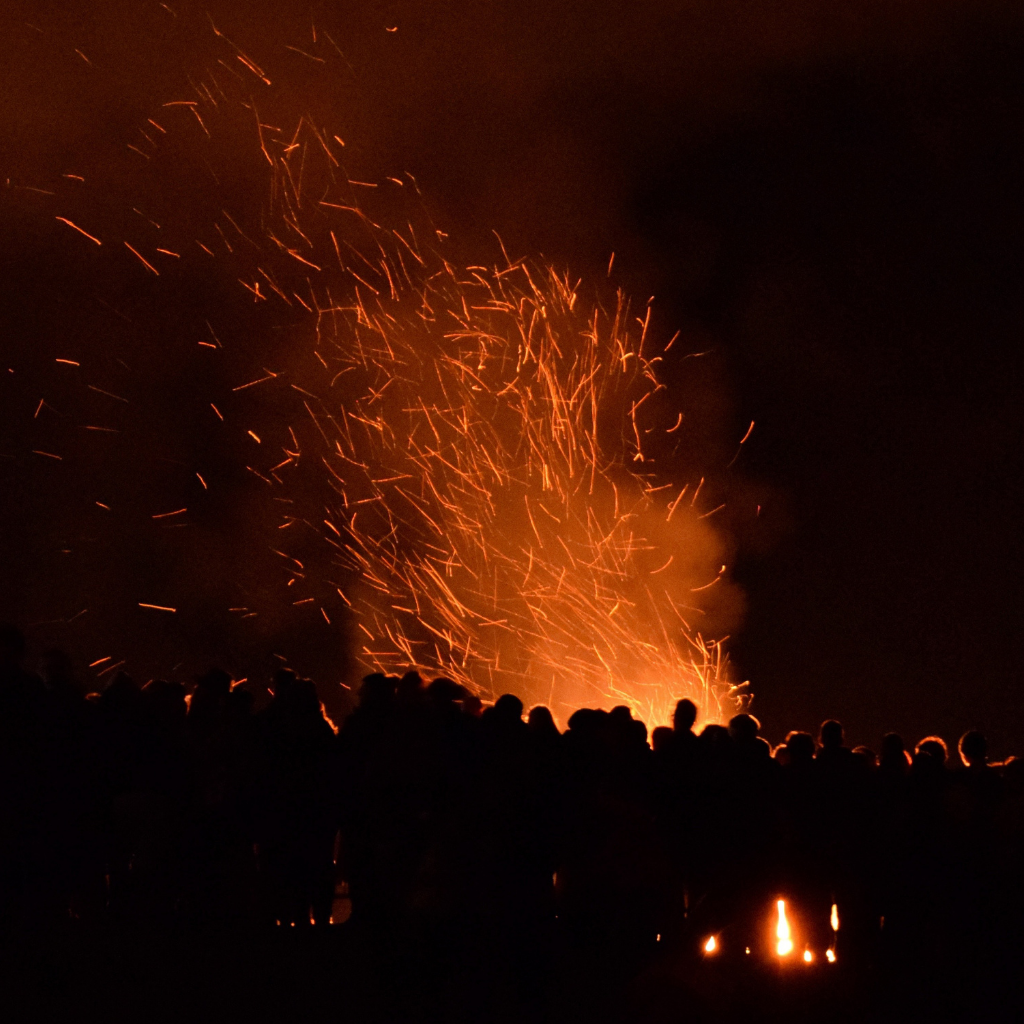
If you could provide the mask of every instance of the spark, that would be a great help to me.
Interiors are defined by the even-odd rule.
[[[55,219],[69,226],[82,235],[98,245],[102,245],[101,240],[91,234],[70,220],[61,216],[57,216]]]
[[[177,611],[174,607],[162,606],[146,603],[139,603],[139,607],[173,613]]]
[[[268,171],[268,191],[250,211],[221,211],[185,236],[167,222],[167,247],[155,251],[187,264],[182,236],[219,261],[216,268],[241,303],[287,303],[289,323],[281,369],[229,388],[234,393],[260,386],[260,407],[274,410],[245,431],[262,449],[245,445],[249,471],[289,504],[288,515],[274,517],[285,539],[313,533],[322,545],[306,566],[290,557],[280,594],[304,575],[330,602],[308,597],[294,603],[316,605],[329,626],[343,604],[345,625],[367,635],[367,646],[353,652],[357,672],[411,668],[449,677],[484,697],[512,691],[562,707],[627,705],[645,720],[666,721],[680,695],[695,699],[703,722],[742,710],[750,696],[734,683],[721,641],[691,628],[703,591],[715,586],[714,606],[729,585],[717,535],[698,505],[704,483],[662,475],[659,445],[684,444],[686,415],[669,406],[658,363],[680,335],[655,347],[656,322],[650,300],[636,317],[622,294],[586,305],[579,280],[525,259],[510,259],[498,238],[504,264],[453,266],[443,257],[445,234],[412,215],[382,227],[351,197],[362,190],[390,203],[418,189],[411,175],[369,182],[345,177],[332,150],[346,140],[302,115],[293,134],[278,114],[261,120],[246,69],[271,88],[269,75],[210,22],[223,53],[213,86],[191,83],[199,100],[171,100],[162,107],[187,107],[209,137],[234,115],[252,139],[251,159]],[[152,146],[150,175],[170,158],[152,132],[168,130],[145,114],[139,125]],[[204,399],[221,423],[224,386]],[[198,346],[223,348],[209,322]],[[126,240],[123,245],[155,276],[161,272]],[[291,439],[281,455],[273,440],[286,425]],[[199,239],[215,232],[225,245],[215,251]],[[298,392],[297,419],[280,422]],[[100,240],[66,218],[57,218],[99,245]],[[209,102],[218,112],[207,124],[199,113]],[[289,49],[317,63],[323,59],[293,45]],[[157,521],[185,514],[183,509],[151,516]],[[88,388],[121,402],[128,400],[89,384]]]
[[[266,376],[234,388],[231,390],[234,392],[240,391],[275,378],[278,375],[271,373]]]
[[[320,63],[327,63],[324,59],[313,55],[292,45],[286,44],[286,48],[302,55],[303,56]]]
[[[140,261],[143,265],[155,275],[159,277],[159,271],[151,264],[132,246],[125,240],[124,244]]]
[[[122,397],[105,390],[99,388],[92,385],[86,385],[89,389],[121,402],[128,404],[128,400]]]

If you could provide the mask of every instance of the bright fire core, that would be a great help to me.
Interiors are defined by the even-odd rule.
[[[490,695],[510,691],[563,709],[608,701],[631,704],[643,717],[665,722],[674,699],[693,697],[707,717],[719,717],[719,702],[736,692],[724,684],[721,648],[702,637],[694,582],[715,536],[685,502],[687,489],[660,486],[644,473],[644,439],[658,423],[642,419],[643,407],[661,388],[645,350],[646,323],[631,326],[624,303],[610,316],[596,310],[581,318],[576,293],[566,279],[516,264],[499,271],[474,270],[464,281],[449,273],[433,279],[411,309],[356,309],[341,317],[321,313],[321,337],[330,331],[337,374],[348,371],[365,380],[365,394],[349,404],[310,410],[322,437],[322,458],[337,496],[324,523],[339,562],[359,578],[349,597],[358,618],[354,646],[367,669],[439,671]]]

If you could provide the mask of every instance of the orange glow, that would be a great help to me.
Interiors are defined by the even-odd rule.
[[[703,947],[705,952],[709,954],[715,953],[717,950],[717,944],[716,937],[713,935],[708,938]]]
[[[803,959],[805,963],[811,963],[813,959],[813,954],[809,949],[805,949],[803,955]]]
[[[251,249],[239,250],[217,220],[197,226],[212,244],[184,235],[191,219],[165,226],[162,245],[116,238],[110,228],[57,216],[64,244],[82,249],[76,238],[132,255],[131,276],[167,280],[147,256],[166,255],[182,267],[211,267],[246,302],[267,303],[294,326],[257,379],[253,365],[237,385],[214,373],[207,402],[221,424],[230,415],[249,470],[283,503],[277,528],[290,540],[304,523],[324,542],[309,570],[314,594],[341,572],[344,590],[331,582],[344,606],[310,598],[287,602],[289,614],[319,614],[332,632],[346,631],[353,676],[418,669],[427,679],[441,674],[486,699],[508,692],[554,710],[625,705],[651,726],[669,723],[676,700],[687,695],[699,708],[697,725],[728,719],[750,703],[746,684],[735,680],[721,639],[737,620],[742,599],[729,577],[730,537],[718,527],[709,485],[661,474],[676,461],[661,455],[689,442],[690,428],[663,381],[662,360],[681,334],[660,341],[651,304],[633,309],[623,294],[595,301],[572,275],[530,260],[480,257],[487,265],[453,266],[420,240],[399,203],[401,229],[378,225],[360,210],[352,187],[382,195],[388,183],[348,180],[331,148],[345,140],[296,111],[291,126],[274,127],[255,115],[246,70],[270,90],[283,87],[213,29],[236,84],[214,82],[218,95],[162,102],[162,123],[143,117],[153,167],[177,174],[175,153],[155,154],[181,117],[211,140],[232,117],[257,147],[236,145],[234,128],[216,148],[232,181],[256,151],[269,166],[269,191],[241,210],[263,233],[252,240],[224,208],[220,213]],[[233,396],[255,396],[274,414],[245,428]],[[224,490],[205,467],[190,466],[189,487],[175,503],[194,505],[193,475],[205,491]],[[322,485],[311,489],[297,470],[302,455]],[[288,424],[280,416],[297,397],[306,412]],[[169,527],[188,511],[184,507],[151,517]],[[210,341],[192,339],[190,346],[223,348],[209,321]],[[313,48],[288,47],[312,61],[328,60]],[[121,403],[128,400],[90,384],[90,389]],[[172,607],[140,603],[140,607],[174,614]],[[207,101],[221,113],[206,122]]]
[[[830,922],[832,930],[836,933],[839,929],[839,919],[837,905],[833,904],[831,908]]]
[[[830,964],[836,962],[836,955],[834,951],[830,948],[826,950],[826,958]]]
[[[776,929],[777,945],[776,949],[779,956],[785,956],[792,952],[793,948],[790,925],[787,918],[785,901],[781,899],[777,901],[777,911],[778,917]]]

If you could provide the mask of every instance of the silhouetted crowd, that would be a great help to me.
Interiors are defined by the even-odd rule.
[[[986,948],[993,935],[1015,934],[1024,909],[1024,760],[988,764],[985,737],[968,731],[952,757],[941,739],[929,736],[910,749],[897,734],[884,736],[879,751],[845,746],[842,725],[827,720],[817,737],[794,731],[773,751],[749,713],[693,732],[697,708],[679,700],[672,727],[649,730],[625,708],[577,710],[560,733],[549,710],[506,695],[487,707],[453,680],[373,674],[364,679],[357,706],[338,730],[325,716],[313,683],[283,668],[274,675],[267,704],[256,710],[252,692],[216,668],[187,686],[156,679],[141,686],[121,672],[98,694],[77,685],[67,656],[51,650],[37,674],[23,668],[24,640],[13,626],[0,629],[0,918],[9,933],[76,918],[209,927],[326,925],[351,900],[352,921],[369,932],[405,931],[425,939],[476,945],[537,971],[556,941],[640,957],[660,943],[692,943],[714,934],[720,955],[767,955],[776,897],[788,899],[798,949],[868,964],[907,951],[943,958],[954,948]]]

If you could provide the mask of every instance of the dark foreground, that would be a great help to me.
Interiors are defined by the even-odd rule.
[[[695,732],[696,706],[681,699],[671,728],[648,729],[625,708],[577,710],[562,733],[547,710],[505,695],[489,707],[450,680],[370,675],[340,730],[326,719],[313,683],[282,669],[260,693],[215,670],[189,684],[116,675],[97,693],[78,685],[67,656],[49,651],[38,674],[23,668],[23,641],[16,629],[0,627],[0,989],[9,1016],[191,1017],[440,1021],[973,1021],[1017,1019],[1024,948],[1024,761],[990,762],[983,735],[965,732],[953,754],[938,736],[909,745],[890,733],[878,751],[846,748],[840,723],[825,722],[818,738],[795,731],[773,751],[749,713]]]
[[[487,946],[437,948],[425,937],[375,942],[353,923],[329,928],[198,935],[70,926],[44,941],[23,936],[5,950],[3,975],[5,1019],[220,1020],[474,1022],[672,1022],[977,1021],[1021,1019],[1020,946],[949,949],[939,960],[893,959],[870,967],[840,962],[808,968],[796,962],[784,968],[768,960],[706,959],[690,948],[669,946],[632,960],[607,952],[562,949],[532,977],[511,959],[496,960]]]

